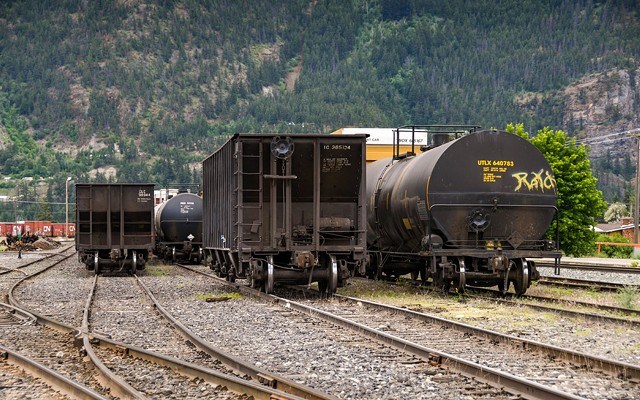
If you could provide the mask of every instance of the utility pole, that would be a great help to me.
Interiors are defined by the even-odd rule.
[[[636,132],[629,135],[636,137],[637,147],[637,151],[636,155],[637,159],[636,166],[636,175],[634,211],[634,243],[637,244],[639,243],[639,226],[640,220],[639,216],[640,202],[640,133]],[[636,254],[637,246],[634,250],[634,255]]]
[[[640,220],[639,216],[640,200],[640,134],[636,134],[637,150],[636,178],[635,193],[634,219],[634,243],[637,244],[639,243],[639,226]],[[635,256],[635,250],[634,253]]]

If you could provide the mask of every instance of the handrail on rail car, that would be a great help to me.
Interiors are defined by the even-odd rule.
[[[436,134],[451,134],[455,135],[455,139],[474,132],[482,126],[475,125],[403,125],[393,130],[393,160],[397,160],[416,155],[415,146],[415,133],[426,133],[428,138],[427,146],[425,149],[433,148],[433,140],[432,136]],[[401,155],[400,152],[400,133],[411,133],[411,151]]]

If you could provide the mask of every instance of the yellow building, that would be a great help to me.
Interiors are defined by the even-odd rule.
[[[369,163],[382,159],[392,157],[394,153],[393,149],[394,139],[394,132],[395,128],[340,128],[330,134],[368,134],[366,149],[366,162]],[[415,131],[414,142],[414,153],[420,154],[420,146],[427,146],[427,131]],[[411,133],[402,132],[400,136],[400,143],[399,154],[406,153],[412,151],[411,140]]]

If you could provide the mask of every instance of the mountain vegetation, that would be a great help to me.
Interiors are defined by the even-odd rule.
[[[610,71],[621,71],[632,91],[627,109],[610,101],[603,105],[604,126],[629,126],[640,119],[640,91],[636,75],[640,70],[640,25],[638,0],[521,0],[344,0],[208,0],[62,0],[53,2],[11,0],[0,3],[0,173],[10,179],[0,182],[0,194],[18,192],[16,180],[26,177],[47,181],[46,189],[28,184],[24,198],[62,203],[68,175],[76,181],[152,181],[161,185],[200,182],[200,162],[234,132],[329,132],[345,126],[390,127],[406,124],[475,124],[503,129],[509,122],[520,123],[531,133],[547,127],[565,130],[570,137],[590,135],[589,120],[568,116],[571,106],[582,101],[585,109],[598,94],[575,89],[575,95],[566,94],[586,76],[606,75],[610,91],[619,86]],[[630,154],[615,153],[593,164],[599,176],[608,176],[617,185],[615,191],[602,188],[609,200],[627,200],[634,188],[625,184],[635,171]]]

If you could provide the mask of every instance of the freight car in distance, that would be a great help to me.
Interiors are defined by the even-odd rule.
[[[203,244],[206,262],[214,271],[232,281],[237,277],[248,279],[253,287],[259,287],[268,293],[273,291],[274,283],[307,284],[317,281],[320,291],[334,293],[356,270],[363,274],[366,251],[365,178],[365,147],[366,135],[270,134],[236,134],[203,162]]]
[[[168,261],[181,261],[199,264],[202,258],[202,220],[203,206],[201,196],[182,190],[166,201],[155,207],[155,220],[156,242],[154,254]]]
[[[76,248],[79,260],[97,274],[104,270],[128,271],[134,273],[138,269],[143,269],[154,246],[154,184],[108,184],[89,183],[76,185]]]
[[[556,241],[545,239],[545,234],[557,215],[556,200],[556,182],[549,164],[543,155],[533,144],[514,134],[493,130],[487,130],[461,135],[454,127],[438,126],[407,126],[396,129],[396,143],[409,140],[420,130],[429,130],[430,141],[421,154],[414,151],[374,162],[367,166],[368,226],[369,274],[395,277],[409,273],[432,279],[436,286],[446,290],[453,285],[462,292],[466,285],[497,286],[504,291],[513,283],[516,294],[522,294],[539,275],[531,258],[555,258],[557,264],[561,254],[558,248],[556,219]]]

